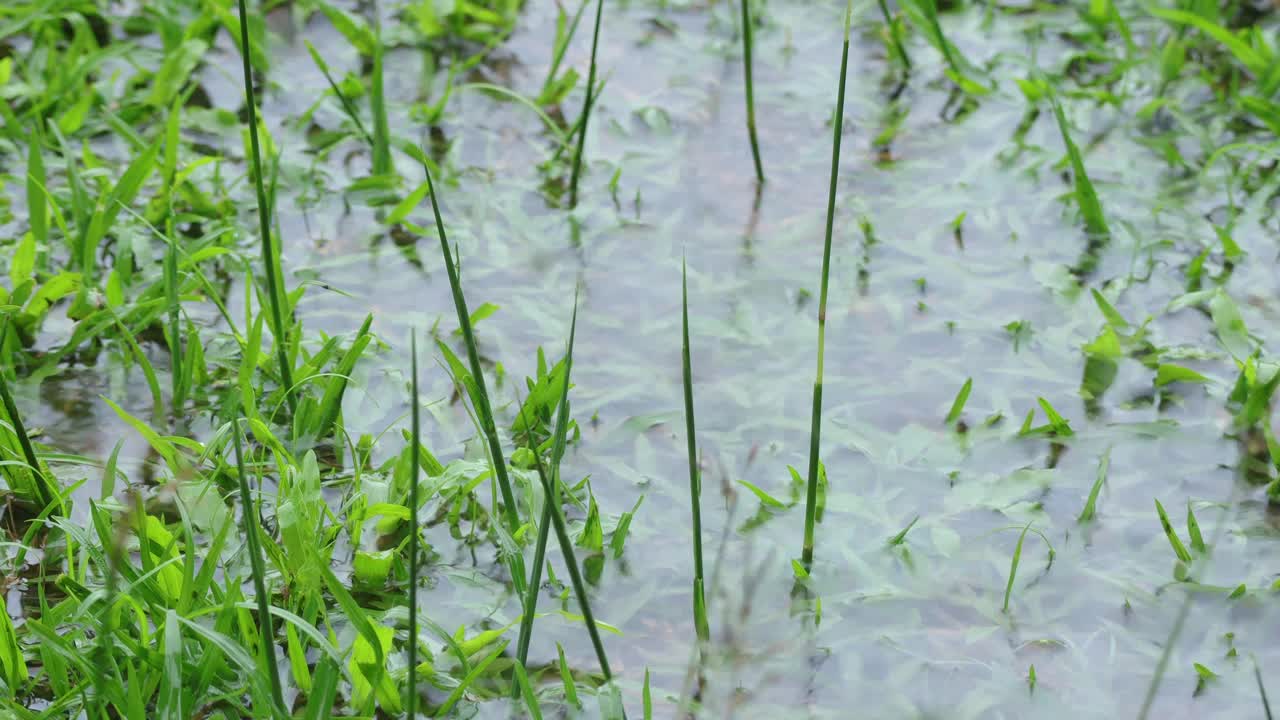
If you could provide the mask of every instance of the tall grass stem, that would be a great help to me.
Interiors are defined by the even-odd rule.
[[[267,198],[263,178],[255,93],[253,88],[250,44],[246,0],[238,0],[244,88],[247,106],[247,119],[252,155],[251,159],[258,205],[259,226],[270,310],[282,388],[291,414],[296,414],[297,408],[292,373],[287,346],[287,331],[281,306],[282,294],[276,271],[277,257],[271,233],[271,223],[268,216],[271,211]]]
[[[418,485],[420,470],[419,465],[420,421],[418,365],[416,329],[411,332],[411,432],[409,501],[410,511],[409,565],[409,586],[408,590],[409,612],[409,628],[408,649],[409,671],[408,694],[406,705],[408,718],[416,718],[417,688],[417,658],[418,572],[419,498]]]
[[[825,328],[833,231],[841,144],[852,9],[852,0],[848,1],[846,9],[836,111],[833,128],[832,161],[831,166],[818,312],[818,333],[815,382],[813,388],[810,447],[807,480],[804,537],[802,555],[802,563],[807,570],[811,566],[814,548],[814,535],[818,484],[825,339]]]
[[[573,350],[576,336],[576,322],[578,299],[576,293],[565,359],[565,377],[558,404],[551,459],[551,488],[544,498],[529,581],[523,601],[523,611],[517,647],[517,660],[522,667],[526,663],[541,582],[541,575],[552,522],[551,516],[552,506],[559,507],[560,499],[560,464],[567,441],[569,411],[568,394],[571,378]],[[520,691],[518,686],[513,686],[513,696]]]
[[[702,528],[700,502],[701,480],[699,474],[692,380],[687,281],[687,264],[682,260],[682,370],[688,456],[690,497],[692,521],[692,543],[694,566],[693,605],[695,626],[698,639],[703,642],[709,641],[709,627],[706,612],[702,542]]]
[[[590,114],[594,104],[595,80],[597,72],[597,52],[602,16],[603,0],[597,0],[592,43],[589,64],[588,76],[577,145],[573,162],[570,185],[570,208],[577,207],[578,187],[589,121]]]
[[[753,30],[749,4],[749,0],[741,0],[741,9],[743,29],[744,74],[747,126],[757,180],[760,185],[765,182],[756,127],[753,82]]]
[[[509,532],[514,537],[520,526],[517,508],[501,444],[499,440],[485,381],[470,316],[460,282],[459,271],[449,246],[430,169],[424,162],[423,166],[440,243],[441,251],[446,267],[457,317],[463,336],[477,397],[473,399],[483,432],[486,437],[504,507],[504,518]],[[513,579],[518,595],[524,592],[524,571],[523,556],[517,551],[511,557]]]
[[[257,522],[256,505],[252,502],[243,454],[240,419],[233,423],[232,434],[241,507],[241,520],[251,564],[259,617],[264,669],[268,673],[274,703],[278,712],[288,715],[284,701],[276,660],[274,625],[270,611],[265,579],[265,570]]]

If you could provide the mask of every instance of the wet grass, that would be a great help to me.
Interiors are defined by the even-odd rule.
[[[805,522],[801,561],[807,572],[813,562],[818,503],[822,416],[823,379],[827,306],[840,160],[840,150],[844,129],[844,109],[849,51],[849,42],[852,23],[852,2],[846,6],[844,21],[844,37],[841,56],[835,114],[833,123],[832,158],[831,163],[817,315],[818,328],[815,379],[813,384],[808,469],[806,480]]]
[[[18,718],[326,718],[815,715],[1098,717],[1271,717],[1265,680],[1276,663],[1275,507],[1280,503],[1274,256],[1280,155],[1280,15],[1269,2],[1178,3],[1158,9],[1124,1],[1021,8],[917,0],[833,9],[786,3],[550,5],[504,1],[255,5],[242,1],[107,12],[87,4],[0,7],[0,581],[10,608],[0,625],[0,715]],[[745,108],[721,109],[718,79],[741,50]],[[585,191],[587,128],[596,170],[612,170],[608,194]],[[803,362],[813,312],[819,326],[811,396]],[[755,180],[745,195],[718,175],[751,162]],[[242,65],[233,83],[218,69],[235,54]],[[682,247],[678,318],[673,249]],[[760,137],[773,147],[766,190]],[[797,618],[788,585],[810,600]],[[786,557],[803,525],[802,557]]]

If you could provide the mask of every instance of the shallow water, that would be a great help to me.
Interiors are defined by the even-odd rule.
[[[704,535],[720,583],[709,596],[714,644],[703,669],[705,717],[1118,717],[1136,713],[1185,596],[1151,499],[1160,500],[1185,538],[1184,507],[1191,501],[1207,539],[1220,538],[1204,583],[1251,592],[1198,594],[1153,710],[1166,717],[1259,716],[1251,653],[1265,672],[1280,666],[1280,616],[1270,589],[1280,529],[1261,488],[1243,482],[1225,403],[1236,369],[1217,344],[1207,312],[1165,308],[1185,291],[1184,267],[1214,236],[1208,220],[1227,205],[1224,172],[1179,178],[1150,146],[1152,127],[1134,118],[1135,99],[1119,111],[1072,98],[1066,108],[1115,235],[1079,288],[1071,277],[1087,248],[1064,171],[1062,141],[1046,109],[1017,144],[1026,103],[1010,79],[958,119],[937,52],[913,45],[916,72],[898,103],[908,113],[886,157],[872,142],[884,125],[894,79],[878,38],[857,32],[852,41],[827,330],[823,458],[831,482],[811,581],[822,615],[792,612],[792,559],[800,550],[803,504],[744,528],[759,506],[743,479],[786,501],[791,491],[787,465],[806,467],[816,307],[840,38],[839,9],[773,1],[756,36],[757,116],[768,183],[757,193],[745,132],[734,5],[611,3],[602,33],[600,66],[609,78],[593,117],[578,219],[548,204],[537,167],[553,143],[530,109],[475,90],[457,90],[440,131],[451,144],[441,198],[472,309],[487,301],[502,307],[477,327],[483,352],[507,369],[498,396],[513,402],[514,379],[533,373],[536,347],[561,355],[576,283],[582,291],[571,401],[584,435],[566,459],[566,474],[589,477],[609,529],[643,495],[622,559],[608,558],[594,588],[596,614],[624,633],[604,636],[630,706],[648,668],[662,717],[670,717],[690,660],[692,560],[680,369],[680,261],[687,256],[698,436],[704,456]],[[310,38],[335,68],[353,69],[357,56],[319,15],[303,28],[279,14],[264,116],[284,154],[280,216],[289,284],[318,279],[347,295],[311,288],[299,311],[307,334],[353,332],[368,312],[387,349],[362,361],[343,410],[349,434],[376,433],[403,417],[408,328],[456,325],[434,237],[401,247],[373,210],[340,200],[343,189],[369,169],[356,143],[317,161],[294,119],[326,89],[301,42]],[[121,436],[131,463],[143,462],[145,444],[114,423],[97,393],[146,406],[146,388],[106,360],[19,391],[48,444],[103,458]],[[1091,403],[1082,398],[1083,348],[1104,325],[1087,289],[1100,288],[1157,345],[1185,348],[1185,363],[1218,382],[1154,388],[1153,371],[1126,357],[1111,388]],[[429,537],[440,557],[423,597],[428,615],[447,628],[488,616],[503,625],[520,614],[488,547],[480,557],[442,528]],[[998,16],[989,32],[978,9],[944,16],[955,45],[996,77],[1023,76],[1032,50],[1046,68],[1075,50],[1055,31],[1079,22],[1070,11]],[[1263,207],[1234,229],[1246,256],[1225,284],[1264,344],[1279,327],[1275,207]],[[517,32],[472,78],[536,95],[550,54],[555,12],[549,3],[530,3]],[[443,372],[428,363],[422,380],[432,405],[431,446],[443,458],[458,457],[472,432]],[[420,56],[404,48],[387,57],[393,130],[418,139],[408,106],[420,83]],[[558,640],[579,667],[595,665],[581,626],[552,616],[536,626],[530,664],[553,663]],[[224,34],[199,76],[214,108],[238,109],[234,47]],[[1017,438],[1018,425],[1043,397],[1076,431],[1055,448],[1047,438]],[[1106,452],[1110,469],[1092,526],[1075,523]],[[973,378],[963,437],[945,427],[944,417],[964,380]],[[1027,523],[1042,534],[1027,534],[1007,613],[1002,609],[1011,556]],[[588,37],[581,33],[565,61],[585,70]],[[239,154],[238,129],[202,141]],[[329,100],[314,115],[319,126],[336,126],[340,110]],[[1195,662],[1220,674],[1197,697]],[[53,343],[68,327],[50,321],[43,336]],[[421,172],[400,155],[398,169],[415,182]],[[918,517],[901,546],[886,542]],[[231,314],[241,318],[243,292],[234,290]],[[428,206],[411,217],[427,226]]]

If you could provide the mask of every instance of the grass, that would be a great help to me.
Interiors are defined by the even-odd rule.
[[[569,207],[573,209],[577,205],[579,181],[581,174],[585,145],[591,112],[594,106],[596,87],[595,87],[597,67],[596,59],[603,12],[603,0],[597,0],[587,80],[585,90],[583,106],[577,126],[577,143],[573,159],[569,191],[570,195]]]
[[[682,260],[682,371],[688,455],[690,503],[692,519],[692,535],[691,544],[694,566],[693,589],[693,615],[696,632],[700,642],[707,642],[710,636],[705,595],[703,564],[701,511],[701,483],[697,448],[690,346],[687,277],[687,266]]]
[[[568,394],[570,383],[577,323],[577,301],[576,296],[564,361],[564,373],[559,397],[556,404],[556,418],[550,462],[550,488],[543,500],[529,581],[526,586],[517,649],[517,665],[526,666],[539,595],[542,585],[542,571],[552,523],[553,508],[559,507],[561,500],[560,489],[562,485],[560,473],[560,464],[567,442],[569,418]],[[572,683],[566,679],[566,687],[572,695]]]
[[[470,314],[462,289],[458,268],[450,249],[429,166],[425,162],[423,166],[442,256],[448,276],[454,306],[466,348],[470,371],[470,376],[462,379],[479,419],[480,428],[487,441],[490,458],[503,503],[502,514],[508,533],[514,538],[521,525],[517,513],[517,505],[512,489],[490,402]],[[508,555],[517,595],[523,594],[525,573],[522,555],[517,552]]]
[[[409,578],[408,589],[408,672],[409,678],[406,702],[406,715],[411,718],[415,718],[418,696],[417,680],[418,654],[418,583],[419,533],[418,513],[420,507],[419,488],[420,458],[419,454],[421,430],[420,425],[420,403],[417,341],[416,330],[411,333],[410,347],[411,359],[411,418],[409,504],[410,515],[408,553]]]
[[[332,718],[778,715],[937,707],[958,718],[1085,706],[1084,716],[1191,712],[1202,717],[1271,716],[1261,666],[1275,666],[1262,612],[1275,590],[1267,509],[1280,501],[1280,449],[1272,411],[1280,380],[1269,260],[1274,254],[1279,12],[1265,2],[1150,8],[1122,1],[1078,7],[878,3],[877,45],[860,54],[832,9],[761,3],[610,5],[617,102],[600,108],[598,0],[586,81],[565,62],[591,0],[549,8],[511,0],[471,0],[463,5],[302,2],[263,17],[248,2],[131,6],[109,14],[84,3],[0,5],[0,332],[0,580],[11,605],[0,625],[0,716],[36,718]],[[610,196],[562,236],[562,166],[578,203],[588,122],[611,165]],[[722,28],[740,25],[750,153],[722,129],[718,82],[737,60]],[[671,316],[653,298],[674,297],[671,247],[687,246],[701,293],[692,308],[682,263],[679,361]],[[819,329],[810,423],[794,422],[795,393],[806,390],[803,317],[816,311]],[[820,286],[810,293],[794,250],[826,220]],[[860,246],[845,254],[835,208],[843,161]],[[211,59],[235,44],[242,55],[244,111]],[[873,118],[872,153],[841,146],[847,100],[850,118]],[[758,135],[787,142],[767,205]],[[564,358],[550,362],[534,341],[558,345],[571,284],[576,287]],[[1052,626],[1053,660],[1007,650]],[[715,173],[754,167],[754,203]],[[1081,655],[1109,612],[1112,656]],[[786,113],[754,114],[755,80],[763,96],[787,98]],[[804,500],[803,557],[783,558]],[[423,331],[441,367],[420,372],[417,343]],[[693,400],[692,327],[699,329],[698,421]],[[768,14],[769,43],[755,47],[753,11]],[[789,574],[810,605],[785,612]],[[807,72],[754,77],[753,60]],[[246,213],[256,212],[261,245],[243,243]],[[813,66],[843,33],[842,63]],[[425,166],[422,181],[395,166],[400,154]],[[827,171],[827,195],[795,191]],[[954,684],[929,684],[939,662],[954,670]],[[444,273],[421,250],[438,238]],[[820,523],[824,569],[811,575]],[[447,238],[439,190],[451,196]],[[874,681],[848,670],[884,666]]]
[[[285,716],[289,714],[285,705],[277,667],[274,638],[275,634],[270,608],[270,596],[266,590],[265,565],[259,545],[259,528],[256,509],[258,505],[252,501],[247,478],[248,474],[243,455],[240,422],[236,421],[231,428],[241,511],[242,531],[250,559],[258,613],[258,621],[260,629],[261,669],[270,682],[275,710]]]
[[[761,160],[756,124],[753,75],[753,25],[749,5],[749,0],[741,0],[741,15],[743,38],[744,81],[746,102],[746,120],[754,167],[758,184],[762,184],[766,181]]]
[[[246,99],[247,123],[251,146],[252,171],[258,205],[257,211],[268,302],[271,314],[272,328],[281,383],[291,414],[297,412],[297,403],[295,398],[292,365],[288,353],[288,332],[281,305],[283,297],[281,279],[277,277],[278,257],[272,237],[269,205],[265,189],[258,128],[257,105],[255,97],[252,75],[248,14],[245,0],[238,0],[239,20],[244,93]]]
[[[850,34],[852,19],[852,2],[845,7],[844,32],[833,131],[831,162],[817,319],[818,327],[815,380],[813,385],[808,468],[806,488],[804,535],[801,561],[807,572],[811,567],[814,554],[814,537],[817,514],[821,436],[823,380],[826,320],[831,258],[843,123]]]

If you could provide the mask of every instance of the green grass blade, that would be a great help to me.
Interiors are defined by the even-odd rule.
[[[241,508],[242,527],[250,559],[258,610],[258,620],[261,626],[260,633],[262,645],[262,668],[269,676],[273,701],[278,712],[288,715],[284,702],[276,658],[274,626],[269,609],[269,597],[266,590],[264,561],[259,543],[259,528],[257,524],[257,516],[248,485],[247,471],[243,456],[240,420],[233,422],[231,430],[235,457]]]
[[[346,114],[356,127],[361,136],[367,141],[372,148],[375,144],[373,136],[366,129],[354,104],[340,88],[332,76],[328,65],[312,44],[304,39],[304,44],[317,67],[325,78],[331,90],[339,100]]]
[[[287,329],[281,307],[282,293],[276,271],[278,260],[271,232],[271,207],[268,203],[263,177],[255,93],[253,88],[246,0],[238,0],[243,79],[247,108],[247,120],[252,153],[252,167],[258,204],[258,214],[268,298],[282,387],[291,414],[296,413],[297,409],[292,372],[288,352]]]
[[[373,153],[372,170],[375,175],[383,175],[392,173],[392,163],[390,149],[390,136],[384,87],[384,48],[381,35],[381,24],[375,17],[375,36],[370,97],[374,122],[373,135]]]
[[[836,110],[834,121],[832,156],[818,313],[817,367],[813,389],[810,446],[807,481],[804,538],[802,561],[807,571],[812,564],[817,501],[825,338],[825,327],[831,252],[841,144],[852,10],[852,0],[846,6],[844,33]]]
[[[753,30],[749,4],[749,0],[740,0],[743,31],[744,75],[747,126],[757,180],[758,184],[763,184],[765,180],[760,153],[756,126],[753,81]]]
[[[341,407],[343,397],[356,363],[372,340],[372,336],[369,332],[374,315],[368,314],[356,334],[352,344],[340,360],[332,377],[329,378],[319,407],[319,423],[314,429],[317,438],[327,437],[334,430]]]
[[[528,678],[524,665],[521,663],[514,663],[513,668],[516,681],[522,694],[529,712],[529,716],[535,720],[542,720],[543,716],[533,689]],[[411,712],[408,717],[413,717]]]
[[[1172,525],[1170,520],[1165,510],[1157,498],[1155,504],[1162,528],[1177,558],[1184,563],[1190,563],[1192,559],[1189,552],[1181,541]]]
[[[882,16],[886,24],[894,50],[899,59],[903,64],[904,69],[909,72],[911,68],[911,62],[901,38],[900,25],[892,16],[887,5],[886,0],[877,0],[878,5]]]
[[[514,537],[520,526],[515,498],[512,490],[505,459],[498,436],[468,309],[461,286],[458,268],[450,249],[434,185],[429,166],[424,162],[423,166],[440,243],[441,251],[446,267],[457,317],[467,351],[475,395],[473,399],[483,432],[487,440],[496,478],[502,498],[504,515],[507,531]],[[512,572],[517,594],[523,594],[525,587],[523,556],[516,552],[511,557]]]
[[[523,604],[523,612],[517,646],[517,660],[522,666],[526,663],[541,582],[541,575],[550,531],[552,506],[559,507],[560,499],[560,464],[567,441],[569,412],[568,392],[571,382],[572,359],[576,333],[577,299],[576,294],[565,358],[565,375],[557,405],[557,414],[551,458],[551,491],[546,494],[539,524],[532,566]]]
[[[1270,706],[1262,675],[1256,657],[1251,656],[1255,679],[1258,689],[1261,702],[1266,720],[1273,720],[1273,715]]]
[[[44,473],[11,394],[3,371],[0,371],[0,400],[23,454],[23,458],[29,467],[33,498],[44,508],[57,504],[64,511],[60,498],[50,479]],[[0,324],[0,346],[2,346],[7,335],[9,320],[6,316],[3,324]]]
[[[1003,600],[1002,612],[1007,613],[1011,595],[1016,576],[1017,571],[1024,542],[1026,535],[1032,525],[1029,523],[1023,529],[1020,534],[1011,560],[1010,569]]]
[[[1109,468],[1111,448],[1109,446],[1100,459],[1096,477],[1091,489],[1085,505],[1077,519],[1077,524],[1084,524],[1092,521],[1096,516],[1096,504],[1101,489],[1107,478]]]
[[[972,378],[968,378],[959,390],[947,415],[944,423],[949,426],[953,425],[960,417],[966,404],[972,389],[973,382]]]
[[[687,441],[687,452],[692,522],[692,545],[694,565],[693,595],[695,628],[699,640],[705,642],[709,640],[709,626],[706,615],[705,597],[703,596],[704,578],[700,499],[701,480],[699,476],[692,380],[687,283],[687,267],[682,259],[682,372]]]
[[[576,684],[571,671],[566,660],[563,648],[561,644],[557,642],[556,644],[558,655],[558,666],[565,694],[566,701],[572,706],[580,709],[582,707],[577,694]]]
[[[1082,154],[1072,138],[1064,111],[1051,84],[1045,80],[1043,84],[1065,147],[1072,172],[1075,197],[1085,223],[1091,247],[1103,245],[1111,240],[1111,232],[1095,188],[1090,179],[1085,167]]]
[[[417,669],[418,561],[418,537],[419,533],[418,520],[419,503],[418,482],[420,471],[419,455],[420,421],[420,400],[418,380],[418,356],[415,329],[411,333],[411,454],[409,496],[410,515],[409,532],[409,623],[408,656],[409,680],[406,706],[408,718],[415,718],[417,698]]]
[[[578,194],[578,188],[585,143],[588,132],[589,117],[594,104],[595,82],[597,71],[596,59],[602,16],[603,0],[597,0],[596,11],[587,82],[577,144],[572,167],[570,186],[570,208],[576,207]]]
[[[613,676],[588,597],[586,585],[583,579],[561,509],[556,502],[546,502],[550,509],[551,521],[560,546],[564,562],[568,569],[572,585],[577,596],[582,616],[593,646],[602,674],[607,682],[611,682]],[[526,436],[528,447],[533,453],[537,472],[548,500],[555,497],[554,487],[534,444],[531,436]]]

